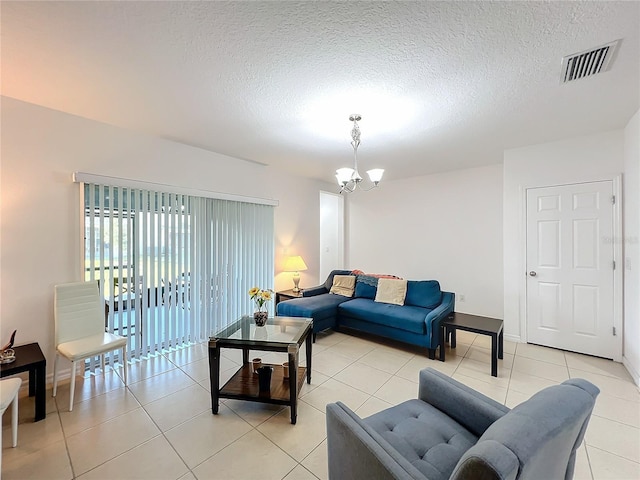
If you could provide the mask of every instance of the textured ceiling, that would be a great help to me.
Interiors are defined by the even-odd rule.
[[[256,162],[283,167],[302,175],[333,181],[333,171],[352,162],[349,113],[361,113],[362,140],[359,156],[362,171],[375,167],[386,168],[386,178],[401,178],[460,168],[499,163],[504,149],[623,127],[640,106],[640,2],[322,2],[1,2],[2,95]],[[610,71],[565,85],[560,84],[561,57],[615,40],[622,39]]]

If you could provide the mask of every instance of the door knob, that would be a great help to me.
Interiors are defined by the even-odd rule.
[[[530,271],[529,274],[532,278],[533,277],[537,276],[537,273],[534,271]]]

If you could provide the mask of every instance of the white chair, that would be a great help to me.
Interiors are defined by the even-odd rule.
[[[97,282],[78,282],[55,286],[54,308],[55,322],[55,338],[56,354],[54,362],[54,372],[53,397],[57,392],[57,379],[59,356],[63,356],[72,362],[71,375],[69,411],[72,411],[75,388],[76,363],[100,354],[103,374],[105,370],[105,353],[121,349],[121,360],[123,367],[125,386],[127,382],[126,353],[126,338],[105,332],[104,309],[103,300],[99,293]]]
[[[2,416],[10,404],[12,404],[12,419],[11,423],[12,435],[12,447],[17,447],[18,415],[18,394],[22,381],[20,378],[9,378],[0,381],[0,417]],[[0,473],[1,471],[1,466],[2,436],[0,431]]]

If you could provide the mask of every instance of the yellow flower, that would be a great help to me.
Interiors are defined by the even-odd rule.
[[[253,297],[261,290],[257,287],[252,287],[248,292],[248,294],[251,296],[249,297]]]
[[[266,301],[270,301],[272,297],[271,298],[271,293],[267,290],[265,290],[261,292],[261,297]]]

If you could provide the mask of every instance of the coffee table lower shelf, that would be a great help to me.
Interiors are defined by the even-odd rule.
[[[289,379],[284,377],[284,368],[280,365],[268,365],[273,367],[270,392],[259,392],[258,375],[253,372],[253,367],[251,363],[247,363],[240,368],[220,390],[219,397],[222,398],[237,399],[272,404],[291,405],[291,399],[289,383]],[[306,368],[299,365],[298,372],[296,399],[300,391],[305,380],[306,374]]]

